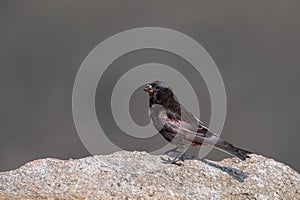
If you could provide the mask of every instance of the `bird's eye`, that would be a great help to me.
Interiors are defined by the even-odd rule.
[[[156,86],[155,88],[156,90],[160,89],[160,86]]]

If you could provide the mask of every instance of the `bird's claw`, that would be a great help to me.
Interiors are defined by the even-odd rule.
[[[169,159],[166,159],[162,157],[161,158],[164,162],[164,164],[174,164],[178,166],[181,166],[182,164],[183,163],[178,163],[179,159],[178,161],[177,158],[173,159],[167,158]],[[184,160],[180,158],[181,162],[182,161]]]

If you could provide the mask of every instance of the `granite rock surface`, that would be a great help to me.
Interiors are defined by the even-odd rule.
[[[15,170],[4,172],[0,172],[0,199],[244,199],[300,199],[300,174],[284,164],[268,158],[258,155],[252,154],[250,159],[243,161],[236,158],[231,158],[216,162],[204,159],[194,159],[190,158],[180,162],[181,165],[167,164],[160,158],[168,159],[167,155],[161,156],[151,155],[145,152],[135,152],[121,151],[108,155],[101,155],[74,160],[61,160],[49,158],[32,161]]]

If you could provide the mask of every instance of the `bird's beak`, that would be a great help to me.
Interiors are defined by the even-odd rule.
[[[145,91],[149,93],[153,93],[153,90],[151,85],[150,84],[148,85],[144,88],[144,92]]]

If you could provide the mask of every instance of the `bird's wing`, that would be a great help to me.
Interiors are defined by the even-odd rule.
[[[215,134],[209,131],[207,127],[205,127],[201,121],[195,117],[183,107],[181,109],[181,113],[173,113],[172,111],[168,110],[167,112],[166,119],[164,119],[165,123],[163,128],[167,131],[182,138],[183,137],[187,140],[191,142],[201,144],[205,143],[210,144],[215,144],[218,140],[218,136]],[[171,116],[177,116],[175,117],[169,117]]]
[[[211,136],[212,132],[210,132],[208,128],[196,117],[190,112],[187,110],[181,105],[181,110],[180,115],[177,111],[176,115],[177,115],[176,119],[178,119],[184,122],[185,128],[187,128],[192,131],[198,133],[198,135],[203,135],[201,136],[207,137]],[[171,111],[167,111],[167,113],[169,112]]]

